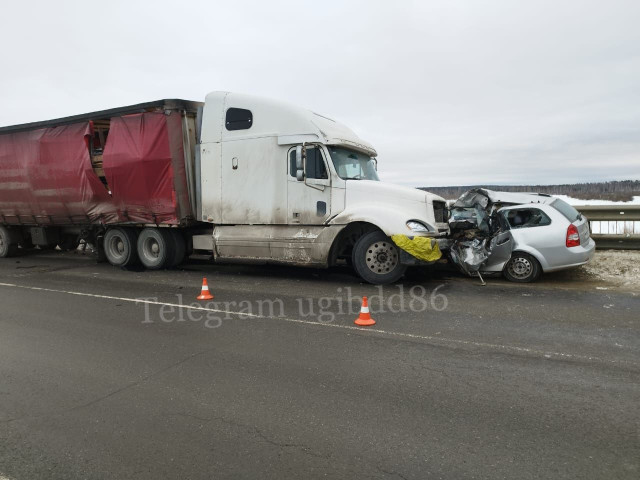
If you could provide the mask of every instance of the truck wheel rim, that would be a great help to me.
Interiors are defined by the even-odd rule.
[[[109,253],[112,258],[120,260],[126,255],[126,245],[124,239],[119,235],[113,235],[108,243],[108,247]]]
[[[521,279],[526,278],[529,276],[533,268],[531,262],[527,259],[523,257],[515,257],[509,264],[509,272],[513,277]]]
[[[143,254],[147,258],[151,260],[157,260],[160,254],[160,246],[158,242],[155,238],[147,238],[144,242]]]
[[[367,266],[374,274],[385,274],[394,270],[398,263],[398,252],[394,245],[386,241],[372,243],[367,249],[365,258]]]

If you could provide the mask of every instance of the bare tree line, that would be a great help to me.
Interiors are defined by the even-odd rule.
[[[419,188],[439,195],[447,199],[456,199],[463,193],[472,188],[482,187],[493,190],[515,192],[532,192],[552,194],[561,194],[584,200],[597,200],[628,201],[632,200],[634,196],[640,196],[640,181],[636,180],[626,180],[622,181],[615,181],[569,184],[547,185],[477,185],[463,186],[433,187],[419,187]]]

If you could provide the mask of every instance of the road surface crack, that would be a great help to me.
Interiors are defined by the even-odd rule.
[[[376,466],[377,469],[381,472],[385,474],[385,475],[396,476],[404,480],[409,480],[405,476],[398,472],[389,470],[386,470],[379,466]]]
[[[263,441],[271,445],[281,449],[292,448],[302,451],[304,454],[318,458],[327,459],[331,458],[331,454],[320,454],[315,452],[307,445],[300,443],[279,442],[265,434],[261,429],[254,425],[250,425],[226,419],[222,417],[201,417],[196,415],[178,412],[174,413],[169,413],[168,415],[180,416],[194,419],[203,422],[213,422],[215,421],[227,424],[238,428],[247,430],[249,432],[253,432],[254,436],[258,437]]]
[[[25,419],[46,417],[69,413],[94,405],[121,393],[144,383],[151,379],[177,367],[197,357],[205,354],[216,349],[213,348],[194,353],[180,360],[150,374],[136,381],[130,383],[85,403],[57,411],[54,411],[38,415],[25,415],[18,417],[0,420],[1,423],[8,424]]]

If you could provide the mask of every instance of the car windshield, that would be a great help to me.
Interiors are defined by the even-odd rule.
[[[576,209],[567,203],[559,199],[557,199],[551,203],[552,207],[553,207],[566,217],[571,223],[579,219],[580,219],[581,215]]]
[[[370,180],[379,181],[375,166],[375,162],[372,157],[364,153],[340,147],[327,146],[337,173],[342,179],[349,180]]]

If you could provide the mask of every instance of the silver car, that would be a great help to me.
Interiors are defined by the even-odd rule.
[[[453,205],[450,223],[454,239],[456,230],[460,233],[452,248],[452,259],[468,273],[477,272],[502,272],[507,279],[517,282],[530,282],[536,280],[542,272],[549,272],[586,264],[595,254],[595,243],[591,237],[587,219],[569,204],[558,198],[544,194],[498,192],[485,189],[475,189],[466,193]]]

